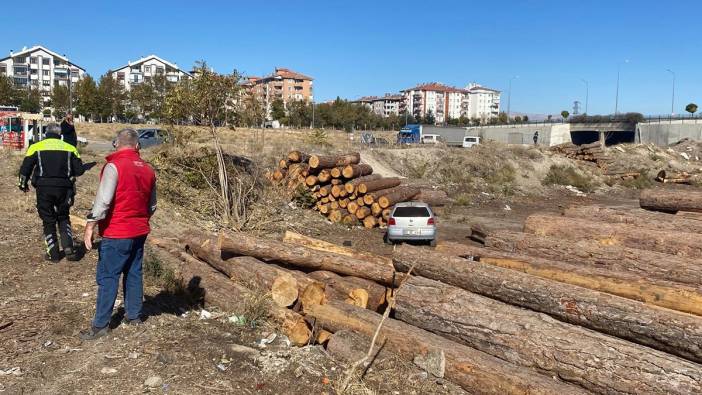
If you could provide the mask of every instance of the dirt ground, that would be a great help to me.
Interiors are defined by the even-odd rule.
[[[253,328],[230,323],[230,313],[205,306],[211,317],[202,319],[202,307],[176,291],[156,273],[172,264],[168,255],[147,251],[148,268],[145,283],[146,326],[138,329],[119,325],[117,315],[110,335],[95,342],[81,342],[77,332],[88,327],[94,311],[96,251],[88,252],[80,262],[44,263],[40,221],[36,213],[33,190],[25,195],[16,189],[16,174],[21,157],[0,150],[0,232],[0,392],[7,393],[251,393],[264,394],[333,393],[346,366],[334,360],[321,346],[289,347],[279,338],[265,348],[258,348],[255,342],[277,332],[274,325],[264,322]],[[572,204],[605,204],[615,206],[635,206],[638,192],[614,187],[583,196],[560,187],[544,188],[530,175],[514,194],[474,189],[470,201],[437,209],[440,239],[467,243],[471,225],[477,223],[490,227],[520,230],[525,217],[534,212],[557,212]],[[272,210],[274,218],[257,233],[277,238],[288,229],[362,250],[389,255],[393,247],[382,244],[383,230],[350,229],[327,221],[315,212],[292,207],[280,200]],[[391,355],[385,355],[376,361],[352,393],[423,394],[464,393],[448,381],[429,378],[417,368]],[[287,132],[276,139],[266,137],[255,131],[244,131],[240,135],[225,139],[227,150],[251,156],[267,165],[292,148],[299,148],[306,138],[304,133]],[[84,150],[84,162],[96,161],[98,165],[78,180],[78,199],[72,213],[84,217],[92,202],[103,155],[109,148],[109,138],[120,126],[108,125],[86,133],[93,144]],[[216,230],[216,224],[170,202],[165,196],[152,222],[155,237],[172,237],[187,228]],[[413,151],[387,154],[380,151],[367,156],[389,175],[404,175],[401,161],[392,159],[394,154],[409,158]],[[320,150],[343,149],[353,145],[342,135],[341,142],[332,138],[331,146]],[[519,168],[526,156],[513,163],[521,173],[546,171],[541,167]],[[665,160],[646,153],[654,161]]]

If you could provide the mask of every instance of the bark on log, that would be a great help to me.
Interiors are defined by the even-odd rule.
[[[558,377],[600,394],[618,393],[637,394],[685,394],[698,393],[702,388],[702,366],[662,352],[643,347],[590,330],[555,320],[543,314],[518,308],[436,281],[419,277],[412,277],[399,289],[396,306],[396,318],[518,365],[536,369],[554,377]],[[593,369],[593,359],[598,367]]]
[[[651,189],[643,190],[640,195],[640,206],[644,209],[656,211],[670,212],[674,213],[679,211],[702,212],[702,191],[696,190],[691,188],[670,190],[664,189]]]
[[[378,198],[378,202],[381,208],[389,208],[397,203],[406,201],[410,200],[420,192],[417,188],[409,187],[401,187],[396,191],[383,195]]]
[[[370,347],[370,341],[369,337],[357,332],[348,330],[340,330],[330,336],[326,350],[336,361],[346,364],[351,364],[364,357]]]
[[[699,268],[699,260],[657,252],[617,246],[604,245],[592,240],[567,240],[553,237],[506,231],[501,231],[486,235],[484,246],[504,251],[566,262],[606,270],[610,272],[618,272],[641,278],[674,282],[696,287],[702,288],[702,272]]]
[[[700,360],[702,356],[702,321],[700,317],[644,304],[640,302],[589,289],[541,278],[513,270],[451,256],[430,250],[404,245],[396,247],[394,258],[396,269],[406,271],[414,265],[414,273],[510,304],[545,313],[567,322],[667,351],[683,354],[689,359]]]
[[[363,194],[380,190],[392,188],[400,185],[401,182],[399,178],[382,178],[375,180],[362,182],[357,185],[357,189],[358,193]]]
[[[291,151],[288,155],[287,159],[292,163],[307,162],[311,156],[307,154],[300,151],[294,150],[296,151]]]
[[[598,206],[572,206],[564,210],[564,215],[568,217],[581,218],[605,222],[629,224],[656,230],[660,230],[679,231],[693,233],[702,233],[702,221],[682,217],[672,214],[645,210],[636,208],[630,209],[613,208]]]
[[[368,301],[367,308],[376,311],[385,305],[388,288],[371,281],[357,277],[345,276],[341,276],[335,273],[327,271],[317,271],[307,274],[310,278],[323,283],[342,294],[348,296],[357,289],[361,289],[365,290],[368,296]]]
[[[345,184],[345,189],[350,193],[354,193],[356,190],[356,188],[360,183],[367,182],[380,179],[383,177],[377,174],[371,174],[366,176],[365,176],[354,179],[350,181]]]
[[[320,251],[328,252],[347,256],[379,265],[390,269],[394,269],[392,259],[387,257],[353,249],[297,233],[289,231],[286,231],[283,238],[284,243],[303,246]]]
[[[364,204],[370,206],[374,202],[376,202],[379,198],[383,196],[400,190],[403,187],[392,187],[394,188],[389,188],[376,191],[366,194],[362,197]]]
[[[394,319],[388,318],[384,322],[379,332],[377,343],[401,356],[406,361],[413,361],[416,355],[424,355],[430,352],[444,351],[446,360],[446,378],[472,393],[496,395],[522,395],[585,394],[589,392],[577,386],[544,376],[531,369],[525,369],[499,359],[479,351]],[[319,325],[332,332],[338,332],[342,330],[353,330],[372,338],[381,320],[380,314],[349,305],[338,303],[330,303],[325,305],[314,306],[305,313],[309,316],[314,317]]]
[[[372,174],[373,169],[370,165],[366,164],[353,164],[343,167],[342,174],[344,178],[348,179],[360,177]]]
[[[391,268],[351,257],[312,249],[302,246],[292,245],[274,240],[259,238],[239,233],[234,236],[230,237],[221,232],[218,239],[218,245],[222,253],[251,256],[259,259],[274,260],[290,265],[315,270],[327,270],[340,274],[354,276],[369,279],[387,285],[391,285],[403,278]]]
[[[350,153],[342,155],[334,156],[326,156],[312,155],[308,162],[311,169],[326,169],[335,167],[339,166],[343,166],[360,163],[360,153]]]
[[[445,191],[441,190],[425,189],[423,188],[413,199],[417,201],[423,202],[432,206],[437,207],[444,206],[451,202],[451,200]]]
[[[593,239],[604,245],[617,245],[671,254],[698,258],[702,257],[702,234],[666,231],[653,231],[633,225],[623,224],[613,224],[584,220],[586,219],[546,215],[531,215],[526,219],[524,227],[525,232],[539,235],[552,236],[570,240]]]

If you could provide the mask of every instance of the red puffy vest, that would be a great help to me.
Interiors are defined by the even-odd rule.
[[[117,168],[118,180],[111,208],[106,217],[99,221],[99,232],[102,237],[121,239],[137,237],[147,235],[150,231],[149,221],[150,217],[149,212],[150,197],[156,181],[153,169],[145,162],[141,158],[136,150],[120,150],[106,157],[107,163],[111,163]]]

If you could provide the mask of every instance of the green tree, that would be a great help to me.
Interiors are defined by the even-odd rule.
[[[53,88],[51,95],[51,104],[54,110],[54,114],[53,115],[57,118],[63,118],[70,109],[70,97],[69,88],[56,82]]]
[[[568,111],[564,110],[560,113],[563,120],[567,120],[569,116],[570,115]]]
[[[288,114],[285,123],[290,126],[294,126],[299,128],[308,126],[311,124],[312,108],[307,102],[300,100],[288,102]]]
[[[507,124],[509,119],[507,113],[504,112],[500,112],[498,115],[496,124]],[[491,118],[491,120],[495,119],[496,118]]]
[[[285,105],[282,99],[276,98],[271,104],[271,117],[273,120],[277,120],[281,122],[285,119],[286,115]]]
[[[96,82],[90,75],[87,75],[74,85],[74,92],[76,104],[76,113],[88,119],[96,119],[98,112],[98,90]]]
[[[126,95],[123,87],[109,72],[101,77],[97,89],[97,107],[96,105],[97,114],[101,120],[106,120],[110,121],[124,117],[125,109],[125,103]]]
[[[424,120],[426,124],[432,125],[436,123],[436,119],[434,115],[432,110],[429,110],[426,114],[425,118]]]
[[[517,123],[522,123],[523,120],[521,116],[515,116],[514,118],[514,122]]]
[[[696,111],[697,113],[698,107],[695,103],[690,103],[685,107],[685,111],[689,113],[690,113],[691,117],[695,115],[694,114]]]
[[[33,113],[39,113],[42,108],[42,99],[41,92],[36,88],[32,88],[22,92],[19,108],[21,111]]]
[[[525,114],[522,118],[523,122],[526,123],[529,121],[529,117],[526,115]]]
[[[19,106],[21,101],[21,95],[19,91],[15,87],[12,78],[4,76],[0,76],[0,105]]]

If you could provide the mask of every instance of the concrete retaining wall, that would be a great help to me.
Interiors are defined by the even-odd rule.
[[[480,136],[483,141],[490,140],[510,144],[534,145],[533,139],[534,133],[538,131],[538,144],[541,145],[551,146],[571,141],[570,132],[570,128],[568,124],[529,124],[525,125],[509,125],[491,126],[469,127],[467,135]]]
[[[702,123],[695,123],[692,121],[678,121],[654,123],[641,123],[637,125],[636,132],[636,141],[642,143],[651,143],[658,146],[666,146],[674,143],[684,138],[688,138],[699,141],[702,141]]]

